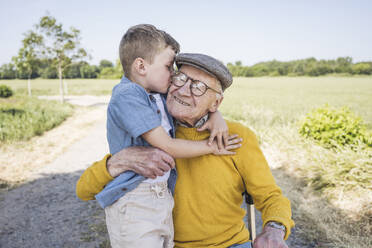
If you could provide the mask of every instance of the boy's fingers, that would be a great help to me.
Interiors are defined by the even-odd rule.
[[[236,139],[232,139],[228,141],[228,145],[230,145],[237,144],[242,142],[242,138],[234,138]]]
[[[232,155],[236,154],[236,152],[230,151],[224,151],[224,152],[220,154],[225,155]]]
[[[222,135],[223,134],[219,133],[217,135],[217,141],[218,149],[221,150],[225,147],[224,146],[222,139]]]
[[[208,145],[212,145],[214,139],[216,135],[216,133],[212,132],[210,135],[208,142]]]
[[[206,123],[208,122],[204,123],[201,127],[197,128],[197,131],[203,131],[207,129],[208,129],[208,124]]]
[[[228,144],[229,138],[228,132],[226,131],[227,132],[223,132],[223,137],[224,145],[226,146]]]
[[[228,138],[230,140],[235,138],[238,137],[238,134],[231,134],[233,135],[229,135]]]
[[[231,150],[241,147],[241,144],[234,144],[233,145],[229,145],[224,149],[228,150]]]

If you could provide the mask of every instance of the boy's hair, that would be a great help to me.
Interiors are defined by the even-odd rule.
[[[180,49],[179,43],[170,35],[164,31],[158,29],[154,26],[149,24],[140,24],[129,28],[122,38],[120,43],[119,52],[120,60],[126,77],[128,78],[131,76],[130,73],[131,67],[133,63],[136,58],[142,58],[146,60],[150,63],[152,63],[155,56],[164,49],[170,46],[177,55]]]

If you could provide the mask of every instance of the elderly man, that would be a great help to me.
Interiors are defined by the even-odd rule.
[[[236,155],[224,156],[206,155],[194,158],[176,160],[176,167],[178,175],[174,196],[175,204],[173,215],[176,247],[235,247],[240,248],[251,247],[248,231],[245,226],[243,219],[245,212],[241,207],[242,201],[242,194],[245,190],[253,197],[256,207],[262,214],[264,229],[254,242],[253,247],[258,248],[283,248],[287,247],[284,241],[289,235],[294,223],[291,218],[290,201],[283,196],[281,190],[276,184],[265,159],[259,147],[256,137],[252,131],[240,124],[227,121],[230,133],[235,133],[243,138],[242,147],[236,151]],[[209,131],[198,132],[197,128],[208,118],[208,113],[216,111],[223,99],[222,91],[231,85],[232,81],[231,75],[224,65],[210,56],[199,54],[179,54],[176,58],[176,63],[179,69],[173,76],[167,99],[167,107],[169,112],[176,120],[176,137],[191,140],[200,140],[208,138]],[[91,200],[110,181],[116,176],[125,171],[131,170],[146,177],[153,177],[161,175],[174,166],[174,161],[169,155],[155,148],[133,147],[122,150],[113,156],[109,155],[86,170],[79,180],[77,186],[77,195],[84,200]]]

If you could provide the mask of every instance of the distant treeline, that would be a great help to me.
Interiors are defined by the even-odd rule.
[[[123,74],[122,67],[118,59],[115,65],[109,60],[101,60],[99,65],[91,65],[87,62],[83,62],[73,63],[66,67],[63,73],[63,78],[121,78]],[[58,78],[58,72],[56,67],[52,66],[52,62],[45,59],[38,61],[38,69],[32,72],[31,78],[38,78],[53,79]],[[12,63],[1,65],[0,70],[0,79],[28,79],[28,74],[17,71],[16,66]]]
[[[234,77],[248,77],[271,76],[319,76],[329,74],[362,75],[372,75],[372,62],[365,62],[353,63],[351,57],[340,57],[335,60],[318,60],[314,58],[310,58],[285,62],[276,61],[276,60],[258,63],[252,66],[245,66],[239,61],[232,63],[228,63],[227,66]],[[63,72],[63,78],[120,78],[123,74],[123,70],[118,59],[114,65],[111,61],[105,60],[101,60],[99,65],[91,65],[86,62],[81,62],[70,64]],[[33,71],[31,78],[42,78],[51,79],[58,78],[57,68],[53,67],[51,61],[45,59],[39,61],[37,70]],[[0,66],[0,79],[27,79],[28,75],[17,71],[14,64],[10,63]]]
[[[234,77],[247,77],[270,76],[319,76],[328,74],[332,74],[361,75],[372,75],[372,62],[367,62],[353,63],[351,57],[340,57],[335,60],[318,60],[314,58],[310,58],[285,62],[276,61],[276,60],[258,63],[252,66],[243,66],[239,60],[234,64],[228,62],[227,66]]]

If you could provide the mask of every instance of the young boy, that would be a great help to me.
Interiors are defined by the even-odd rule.
[[[220,151],[215,143],[210,147],[206,141],[190,141],[171,138],[175,135],[172,117],[168,114],[165,104],[165,95],[171,82],[175,54],[179,52],[179,44],[167,33],[157,29],[151,25],[138,25],[130,28],[122,38],[119,51],[121,63],[124,69],[125,75],[119,84],[114,87],[107,114],[107,137],[111,154],[115,154],[124,148],[131,146],[152,146],[162,149],[175,158],[194,157],[210,153],[214,153],[219,155],[232,154],[229,150],[235,146],[228,146]],[[173,223],[172,218],[173,198],[167,187],[174,189],[176,176],[174,168],[161,176],[154,179],[147,179],[130,171],[123,173],[106,186],[96,197],[100,205],[105,208],[106,222],[112,247],[173,247]]]

